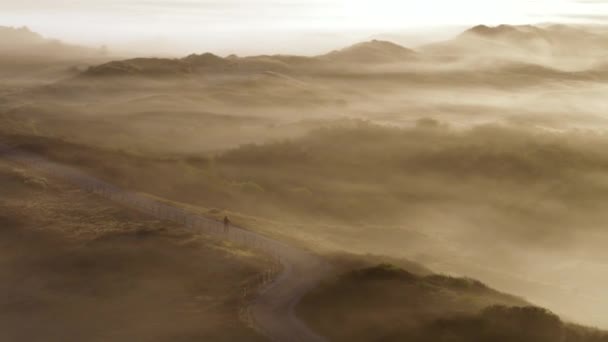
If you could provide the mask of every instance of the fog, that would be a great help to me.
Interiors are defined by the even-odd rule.
[[[236,53],[241,55],[283,53],[306,55],[318,54],[331,48],[347,45],[379,34],[405,37],[414,35],[415,39],[404,39],[399,42],[407,45],[448,38],[442,32],[449,28],[450,34],[456,34],[458,29],[484,23],[489,25],[510,24],[524,24],[532,22],[561,22],[596,23],[602,19],[593,16],[608,10],[604,1],[546,0],[539,1],[513,0],[495,0],[491,1],[463,0],[456,2],[447,0],[415,1],[380,0],[376,1],[317,0],[299,1],[290,0],[270,1],[266,0],[182,1],[155,0],[151,1],[129,0],[41,1],[18,1],[2,0],[0,4],[0,24],[10,26],[27,26],[50,37],[73,43],[97,47],[108,44],[116,52],[143,55],[166,55],[175,56],[192,52],[211,51],[218,54]],[[422,36],[429,37],[423,42],[419,42]]]
[[[227,209],[238,223],[328,255],[338,252],[384,255],[412,260],[435,272],[475,278],[493,287],[554,311],[567,321],[608,329],[606,284],[608,283],[604,202],[608,199],[608,143],[605,93],[608,89],[604,50],[608,36],[604,26],[546,25],[542,26],[478,26],[449,39],[411,49],[389,42],[375,40],[313,56],[269,55],[246,57],[204,54],[175,58],[136,58],[97,63],[79,61],[53,75],[39,78],[12,73],[0,98],[0,137],[53,159],[72,164],[119,185],[211,211]]]

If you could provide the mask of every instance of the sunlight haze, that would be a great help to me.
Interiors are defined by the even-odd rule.
[[[338,342],[608,342],[608,209],[608,0],[0,0],[0,294],[0,342],[44,341],[49,342],[89,341]]]
[[[213,51],[219,53],[237,53],[248,54],[276,52],[313,54],[323,52],[330,48],[368,38],[374,34],[427,32],[429,38],[447,38],[445,29],[437,31],[439,27],[452,28],[451,33],[457,32],[461,27],[479,24],[515,24],[561,20],[580,22],[602,20],[601,13],[608,13],[608,7],[605,1],[542,0],[494,0],[490,1],[468,0],[457,1],[445,0],[416,1],[410,0],[307,0],[182,0],[178,1],[160,0],[145,0],[23,1],[1,0],[0,5],[0,23],[12,26],[27,26],[48,36],[70,42],[94,45],[106,44],[118,50],[136,48],[147,53],[184,53],[196,51]]]

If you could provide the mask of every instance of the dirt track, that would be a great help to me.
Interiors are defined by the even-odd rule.
[[[323,337],[319,336],[296,316],[295,307],[302,297],[322,280],[329,270],[329,266],[320,258],[304,250],[286,244],[280,241],[234,226],[226,234],[222,223],[194,214],[152,198],[146,195],[125,190],[89,175],[77,169],[59,164],[38,156],[0,143],[0,157],[34,168],[51,176],[71,183],[86,191],[90,191],[119,203],[147,213],[157,218],[179,222],[192,229],[243,245],[271,256],[282,266],[281,272],[270,281],[258,289],[259,293],[246,309],[258,330],[273,341],[326,341]]]

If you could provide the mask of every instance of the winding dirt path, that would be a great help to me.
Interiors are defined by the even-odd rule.
[[[24,165],[73,184],[85,190],[146,213],[160,219],[179,222],[191,229],[242,245],[254,249],[271,256],[282,266],[282,272],[259,290],[255,298],[250,304],[247,310],[257,329],[271,340],[283,342],[320,342],[326,340],[313,331],[296,316],[295,307],[303,296],[317,285],[329,273],[329,265],[319,257],[309,252],[257,233],[233,226],[227,233],[221,223],[167,204],[143,194],[125,190],[87,174],[75,168],[60,164],[31,153],[0,143],[0,157]]]

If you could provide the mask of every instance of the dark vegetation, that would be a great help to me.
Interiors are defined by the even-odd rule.
[[[477,222],[484,222],[484,231],[470,232],[476,234],[500,235],[523,244],[555,246],[567,241],[573,235],[592,228],[604,216],[598,206],[608,197],[608,191],[599,175],[608,169],[607,139],[604,135],[570,132],[554,133],[532,128],[504,125],[486,125],[463,130],[452,129],[432,120],[424,120],[416,128],[400,129],[359,122],[317,130],[300,139],[257,145],[249,145],[217,154],[166,157],[109,151],[46,139],[14,138],[15,142],[24,142],[22,146],[64,162],[80,166],[121,185],[178,201],[191,203],[210,208],[226,208],[251,215],[285,220],[296,218],[301,222],[316,220],[340,224],[399,225],[408,215],[421,220],[437,211],[456,212],[461,219],[473,214]],[[575,222],[580,229],[576,232],[567,230]],[[466,207],[478,209],[469,214]],[[473,239],[483,240],[485,236],[479,235]]]
[[[348,272],[326,283],[305,297],[299,311],[310,323],[335,341],[398,341],[435,342],[439,341],[470,342],[584,342],[608,341],[608,334],[564,323],[559,317],[544,309],[531,306],[522,300],[496,291],[475,280],[436,275],[418,276],[393,266],[385,264],[379,266]]]
[[[580,261],[605,263],[603,222],[607,219],[602,206],[608,198],[604,174],[608,166],[607,139],[603,134],[572,130],[556,132],[520,125],[488,125],[459,129],[431,120],[424,120],[415,128],[388,127],[362,122],[352,122],[315,131],[301,138],[267,144],[247,145],[223,152],[179,155],[161,155],[111,150],[31,136],[5,137],[21,146],[65,163],[75,165],[121,186],[200,207],[202,211],[227,210],[239,224],[324,250],[343,250],[355,253],[389,254],[414,260],[438,271],[449,271],[476,277],[504,291],[565,304],[554,310],[562,314],[575,307],[596,308],[601,318],[601,308],[594,305],[603,290],[595,272],[585,273],[588,268],[562,270],[556,266]],[[587,286],[595,295],[575,296],[538,280],[545,278],[578,286]],[[577,274],[564,281],[563,272]]]

